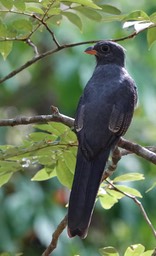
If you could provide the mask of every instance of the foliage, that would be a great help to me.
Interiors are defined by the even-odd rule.
[[[8,60],[12,56],[16,57],[14,54],[15,49],[13,46],[21,47],[21,53],[26,52],[23,58],[21,56],[20,67],[25,62],[27,51],[25,45],[32,48],[34,52],[33,56],[29,52],[28,57],[33,65],[35,58],[41,59],[55,52],[55,49],[65,49],[64,45],[59,43],[53,31],[57,31],[66,20],[72,25],[79,29],[81,33],[86,32],[85,24],[87,19],[91,22],[95,22],[102,25],[104,21],[106,27],[108,23],[122,22],[125,29],[132,31],[132,37],[147,29],[147,36],[148,47],[150,48],[156,40],[156,13],[154,9],[150,14],[143,10],[131,10],[128,12],[122,12],[121,7],[117,7],[113,4],[106,4],[105,1],[77,0],[73,1],[69,0],[64,1],[54,0],[30,1],[32,0],[0,0],[0,52],[4,60]],[[24,141],[22,135],[22,143],[11,145],[5,141],[5,145],[0,146],[0,186],[4,185],[2,189],[9,184],[10,179],[16,177],[21,173],[25,175],[31,170],[31,180],[36,182],[45,181],[57,177],[60,183],[70,189],[73,177],[77,147],[77,140],[73,131],[64,125],[52,122],[42,125],[35,125],[31,131]],[[144,190],[131,187],[133,180],[138,184],[142,184],[144,179],[144,175],[139,173],[134,169],[135,172],[122,174],[108,181],[116,186],[117,192],[109,183],[105,182],[101,185],[98,195],[99,202],[104,209],[110,209],[115,208],[118,202],[119,206],[127,195],[134,197],[144,198]],[[143,113],[139,113],[138,116],[139,125],[136,125],[134,139],[138,139],[143,144],[153,141],[154,132],[151,128],[148,137],[144,131],[142,138],[139,130],[142,128],[142,122],[149,124],[143,117]],[[147,256],[152,254],[154,250],[149,250],[145,251],[145,247],[139,243],[128,247],[123,256],[129,256],[138,255]],[[114,247],[105,247],[99,250],[100,255],[120,255]],[[49,34],[52,40],[52,44],[41,43],[46,33]],[[33,100],[38,97],[42,97],[39,91],[43,91],[41,87],[37,90]],[[70,100],[67,99],[67,104],[70,106],[72,100],[70,95],[71,89],[68,92]],[[57,78],[53,78],[52,84],[62,78],[57,73]],[[63,95],[62,100],[66,97],[64,88],[58,92]],[[128,39],[129,33],[125,30],[118,36],[125,35]],[[64,68],[64,63],[55,61],[56,65]],[[4,253],[0,255],[16,255],[13,253]],[[153,170],[150,165],[145,164],[149,170]],[[150,188],[155,189],[154,181]],[[64,37],[65,32],[61,39],[66,44]],[[67,84],[74,83],[72,78]],[[143,164],[140,164],[136,161],[140,169]],[[77,55],[77,62],[76,71],[79,63]],[[7,66],[4,73],[10,69]],[[15,73],[14,73],[6,79],[13,77]],[[10,105],[10,98],[8,94],[8,101]],[[5,93],[8,91],[2,87]],[[64,27],[67,32],[68,27]],[[117,37],[117,32],[113,33]],[[149,182],[147,187],[149,189]],[[46,69],[46,63],[44,63]]]

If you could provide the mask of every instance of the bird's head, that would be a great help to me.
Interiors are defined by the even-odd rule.
[[[89,47],[85,50],[85,53],[93,55],[95,55],[95,56],[97,60],[97,64],[103,65],[112,63],[115,64],[122,66],[124,66],[124,58],[125,60],[124,48],[118,44],[114,42],[110,41],[101,41],[99,42],[93,46]]]

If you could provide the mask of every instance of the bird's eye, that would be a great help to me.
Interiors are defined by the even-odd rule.
[[[101,45],[101,50],[103,53],[107,53],[110,52],[110,47],[107,45],[103,45],[102,47]]]

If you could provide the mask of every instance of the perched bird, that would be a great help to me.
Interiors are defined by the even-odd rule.
[[[97,64],[92,76],[88,82],[80,99],[77,110],[75,121],[75,129],[79,143],[77,155],[77,159],[73,184],[70,196],[68,214],[68,233],[69,237],[73,237],[77,235],[82,238],[86,237],[90,223],[96,197],[98,190],[110,152],[116,145],[120,137],[125,134],[131,122],[136,102],[137,102],[137,93],[135,84],[125,68],[125,59],[124,48],[112,41],[100,41],[92,47],[87,48],[84,52],[95,55]]]

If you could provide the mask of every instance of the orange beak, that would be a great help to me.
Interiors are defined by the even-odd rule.
[[[97,54],[97,51],[92,47],[88,47],[84,52],[88,54],[95,55]]]

